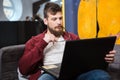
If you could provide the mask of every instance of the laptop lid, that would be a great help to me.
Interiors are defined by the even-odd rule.
[[[64,55],[63,58],[61,66],[59,80],[75,80],[75,78],[79,75],[88,71],[96,69],[100,69],[107,70],[108,64],[109,63],[105,62],[104,58],[107,53],[109,53],[110,50],[114,50],[113,49],[115,43],[116,37],[114,36],[110,37],[96,38],[91,39],[87,39],[71,41],[67,41],[65,45]]]

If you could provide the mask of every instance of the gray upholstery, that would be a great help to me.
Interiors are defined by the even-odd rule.
[[[0,80],[18,80],[18,72],[17,74],[18,61],[22,55],[24,50],[25,45],[23,44],[24,45],[20,45],[8,46],[0,49]],[[115,60],[114,63],[110,64],[109,65],[108,69],[110,74],[111,75],[113,79],[111,80],[120,80],[120,45],[116,45],[115,48],[115,49],[117,52],[115,56]]]
[[[113,63],[109,64],[109,65],[108,69],[111,76],[112,76],[112,80],[120,80],[120,45],[115,45],[114,49],[116,50],[115,59]]]
[[[24,45],[22,43],[21,45],[17,45],[4,47],[0,49],[0,80],[18,80],[18,76],[17,72],[18,62],[23,53],[24,49]]]

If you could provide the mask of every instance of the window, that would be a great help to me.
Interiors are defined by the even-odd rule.
[[[4,13],[6,16],[8,20],[12,21],[19,20],[22,14],[22,4],[21,0],[3,0],[3,9]]]

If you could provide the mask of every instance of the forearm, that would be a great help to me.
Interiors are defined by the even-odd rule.
[[[43,55],[43,51],[45,47],[47,44],[48,43],[46,43],[42,40],[38,42],[39,43],[33,44],[30,43],[26,44],[26,46],[25,51],[19,62],[19,68],[21,73],[26,75],[27,74],[34,73],[32,72],[36,71],[37,68],[39,64],[42,64],[39,62],[42,62]]]

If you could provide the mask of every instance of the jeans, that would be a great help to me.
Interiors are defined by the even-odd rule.
[[[102,70],[93,70],[91,71],[90,71],[86,73],[79,75],[76,80],[110,80],[110,77],[108,73]],[[39,80],[58,80],[56,78],[46,73],[42,74],[38,79]]]

